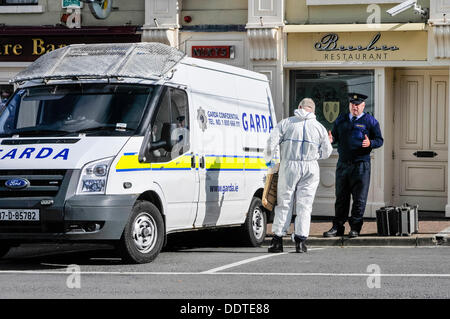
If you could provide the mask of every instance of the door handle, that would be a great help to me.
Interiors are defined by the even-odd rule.
[[[191,157],[191,168],[195,168],[196,161],[195,158],[197,156],[193,155]]]
[[[438,155],[438,154],[433,151],[417,151],[413,153],[413,155],[419,158],[433,158]]]
[[[200,159],[200,166],[201,168],[205,168],[205,160],[203,155]]]

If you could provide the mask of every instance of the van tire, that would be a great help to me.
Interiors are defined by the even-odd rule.
[[[0,242],[0,258],[4,257],[9,251],[11,248],[11,246],[9,244]]]
[[[127,263],[139,264],[142,263],[148,263],[154,260],[160,252],[164,243],[164,222],[160,212],[155,205],[147,201],[137,201],[133,207],[131,214],[124,230],[118,246],[118,251],[123,261]]]
[[[263,207],[261,199],[257,197],[253,197],[245,222],[242,227],[242,236],[245,243],[250,246],[255,247],[261,246],[265,239],[267,227],[267,219],[264,207]]]

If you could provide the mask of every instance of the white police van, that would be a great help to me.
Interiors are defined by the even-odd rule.
[[[239,225],[246,241],[255,247],[263,242],[266,231],[267,216],[261,203],[266,167],[262,152],[269,133],[276,120],[267,78],[261,74],[238,68],[188,57],[179,50],[157,43],[137,43],[133,44],[107,44],[73,45],[53,51],[41,57],[11,80],[17,89],[0,113],[0,255],[6,254],[11,246],[31,241],[114,242],[125,261],[139,263],[150,262],[158,255],[169,233],[187,230]]]

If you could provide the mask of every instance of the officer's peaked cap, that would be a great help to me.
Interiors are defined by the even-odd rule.
[[[348,96],[349,96],[349,100],[350,102],[355,104],[359,104],[365,101],[365,100],[369,97],[363,94],[357,93],[349,93]]]

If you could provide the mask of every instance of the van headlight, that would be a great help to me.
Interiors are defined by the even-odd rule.
[[[113,160],[113,157],[104,159],[88,163],[82,169],[80,178],[77,190],[77,194],[105,194],[106,186],[107,182],[107,178],[110,166]]]

